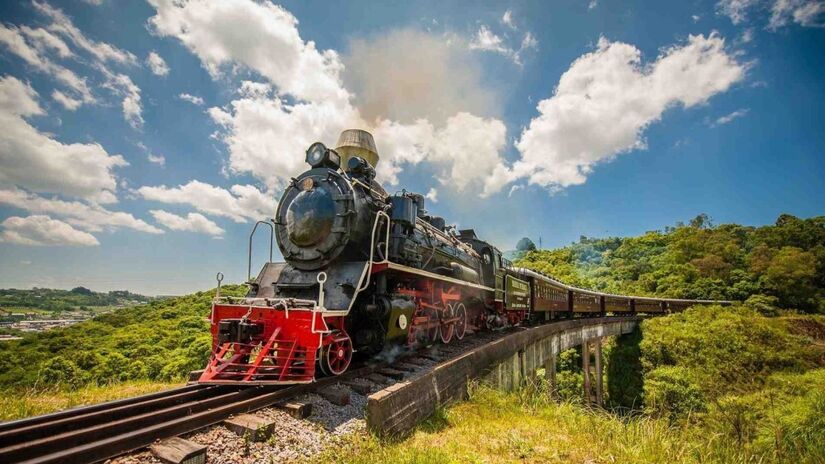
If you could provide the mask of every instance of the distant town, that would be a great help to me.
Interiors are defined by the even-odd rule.
[[[146,304],[161,297],[150,297],[132,293],[126,290],[112,291],[104,293],[96,292],[84,287],[78,287],[68,290],[39,288],[27,289],[0,289],[0,342],[21,339],[25,333],[42,332],[55,328],[69,326],[121,308]]]

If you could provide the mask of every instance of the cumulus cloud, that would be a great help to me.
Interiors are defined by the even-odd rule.
[[[82,198],[99,203],[115,203],[116,179],[113,169],[129,164],[119,155],[110,155],[100,145],[93,143],[80,143],[64,144],[41,132],[27,122],[26,118],[44,114],[37,101],[37,93],[28,85],[11,76],[0,77],[0,124],[3,128],[0,134],[0,186],[19,186],[35,192],[58,193]]]
[[[725,50],[724,40],[715,33],[707,37],[702,35],[690,36],[686,44],[668,47],[655,61],[645,66],[641,62],[641,52],[634,46],[601,38],[596,50],[577,59],[562,76],[552,97],[541,101],[537,108],[539,113],[522,133],[516,145],[522,156],[511,169],[500,167],[498,184],[489,186],[494,190],[517,178],[527,178],[529,182],[555,190],[572,185],[582,184],[597,163],[608,161],[622,153],[647,147],[642,134],[650,124],[659,120],[666,109],[677,105],[687,108],[704,103],[715,94],[725,91],[745,76],[746,66]]]
[[[160,76],[166,76],[169,72],[169,68],[167,64],[163,58],[155,51],[151,51],[147,57],[146,62],[150,69],[153,74]]]
[[[215,135],[229,147],[229,170],[235,173],[250,173],[263,180],[269,188],[281,188],[285,181],[304,170],[306,166],[301,155],[312,142],[321,141],[333,144],[341,131],[351,125],[358,127],[355,109],[348,105],[339,105],[332,101],[287,103],[285,99],[279,98],[267,84],[245,82],[241,88],[239,97],[224,108],[214,107],[208,110],[209,115],[222,129]]]
[[[200,212],[215,216],[226,217],[238,223],[243,223],[249,220],[260,220],[272,217],[277,206],[277,202],[272,195],[262,192],[252,185],[234,185],[228,190],[198,181],[194,180],[186,184],[177,187],[155,186],[146,186],[138,188],[137,193],[145,199],[170,204],[185,204],[190,205]]]
[[[207,234],[216,237],[222,237],[225,231],[215,223],[199,213],[188,213],[186,217],[181,216],[162,210],[151,210],[150,212],[157,222],[174,231],[187,231]]]
[[[193,104],[197,106],[201,106],[204,104],[204,100],[200,97],[196,96],[186,93],[182,93],[177,96],[181,99],[188,102]]]
[[[254,2],[243,0],[227,0],[218,2],[158,0],[149,0],[157,11],[149,21],[156,35],[176,37],[197,56],[213,76],[218,76],[235,65],[241,65],[259,73],[278,87],[279,91],[307,101],[320,101],[324,100],[345,101],[350,97],[340,84],[341,61],[333,50],[319,51],[312,41],[305,42],[301,37],[297,28],[298,21],[292,14],[283,8],[268,2]]]
[[[89,232],[113,231],[122,228],[127,228],[152,234],[160,234],[164,232],[129,213],[110,211],[96,204],[77,201],[66,201],[56,198],[46,198],[17,189],[0,189],[0,203],[36,214],[44,214],[64,218],[66,222]]]
[[[302,153],[315,140],[333,144],[342,129],[362,126],[374,131],[382,160],[377,168],[381,179],[395,184],[403,164],[415,164],[425,159],[434,163],[442,181],[460,190],[471,184],[484,185],[490,172],[482,170],[495,166],[506,143],[504,123],[487,115],[495,107],[493,94],[479,84],[480,73],[465,43],[411,30],[394,31],[367,41],[354,41],[346,61],[353,73],[341,78],[344,63],[334,51],[318,51],[313,42],[301,39],[294,16],[273,4],[237,0],[207,4],[197,1],[176,2],[153,0],[157,13],[150,21],[156,34],[175,37],[199,57],[205,68],[217,78],[230,70],[247,68],[258,73],[262,79],[242,82],[235,99],[225,106],[208,108],[208,113],[219,129],[212,135],[229,147],[228,170],[234,174],[249,173],[265,182],[270,190],[283,187],[285,181],[305,169]],[[200,204],[200,212],[242,217]],[[472,157],[472,168],[457,168]],[[141,192],[155,196],[160,193],[145,188]],[[527,39],[527,46],[534,46],[534,39]]]
[[[402,124],[385,120],[373,130],[376,138],[382,141],[379,149],[388,162],[383,164],[379,163],[378,172],[383,181],[393,185],[398,183],[397,177],[403,164],[416,164],[426,160],[440,169],[439,180],[457,190],[463,190],[471,184],[478,184],[486,190],[494,169],[503,163],[501,154],[506,143],[506,128],[500,120],[493,118],[484,118],[463,112],[450,117],[442,127],[435,127],[426,120],[422,119],[412,124]]]
[[[716,119],[715,123],[712,124],[712,127],[716,127],[722,125],[727,124],[738,118],[745,116],[750,110],[746,108],[742,108],[744,109],[739,109],[728,114],[720,117]]]
[[[76,229],[63,221],[52,219],[48,216],[36,215],[25,217],[10,217],[4,220],[0,225],[4,229],[0,233],[0,241],[8,243],[33,246],[57,246],[61,245],[74,246],[98,246],[99,242],[93,235]]]

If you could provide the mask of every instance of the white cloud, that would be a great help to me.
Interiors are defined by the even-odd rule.
[[[717,118],[714,124],[712,124],[712,127],[716,127],[718,126],[727,124],[738,118],[745,116],[750,110],[746,108],[742,108],[744,109],[739,109],[721,117]]]
[[[598,5],[598,0],[590,0],[588,4],[588,10],[592,10],[596,8]]]
[[[786,26],[790,21],[805,27],[825,27],[825,1],[821,0],[719,0],[716,6],[719,13],[728,16],[734,24],[747,22],[749,13],[754,10],[769,10],[771,14],[768,24],[768,29],[774,30]]]
[[[146,186],[138,188],[137,193],[146,199],[169,204],[187,204],[192,206],[198,211],[215,216],[226,217],[236,222],[241,223],[251,220],[262,220],[273,216],[278,203],[272,194],[262,192],[252,185],[234,185],[228,190],[198,181],[194,180],[186,184],[176,187],[157,186],[157,187]]]
[[[53,99],[66,109],[70,111],[74,111],[81,106],[83,102],[80,100],[75,99],[67,95],[59,90],[54,90],[51,95]]]
[[[72,71],[55,63],[42,54],[45,46],[38,47],[37,44],[46,44],[51,42],[45,36],[34,32],[35,30],[26,27],[20,28],[0,24],[0,42],[7,47],[9,51],[13,53],[37,70],[52,77],[73,91],[78,97],[71,97],[73,101],[81,101],[85,103],[92,103],[96,101],[84,78],[80,78]],[[28,36],[28,42],[25,36]],[[30,44],[33,39],[34,43]]]
[[[59,220],[52,219],[48,216],[36,215],[23,218],[14,216],[5,219],[0,225],[4,229],[0,233],[0,241],[15,244],[34,246],[57,246],[61,245],[74,246],[98,246],[99,242],[93,235],[73,228],[71,225]]]
[[[473,183],[484,187],[485,192],[496,167],[502,164],[503,160],[500,155],[506,144],[506,128],[500,120],[493,118],[483,118],[467,113],[459,113],[447,119],[444,126],[437,128],[427,121],[422,119],[412,124],[402,124],[385,120],[373,130],[375,138],[380,141],[380,149],[383,159],[377,170],[381,180],[392,185],[397,184],[402,164],[416,164],[426,160],[440,170],[439,177],[440,181],[456,190],[463,190]]]
[[[518,178],[526,178],[532,183],[554,190],[584,183],[596,164],[608,161],[622,153],[647,147],[642,134],[650,124],[659,120],[666,109],[678,105],[688,108],[705,102],[714,95],[725,91],[745,76],[746,66],[736,60],[735,56],[726,52],[723,39],[714,33],[709,36],[689,36],[687,43],[665,49],[655,61],[647,65],[641,65],[641,52],[634,46],[601,38],[596,50],[577,59],[562,76],[553,96],[540,102],[537,107],[539,114],[522,133],[516,145],[522,156],[510,169],[500,167],[494,184],[489,187],[493,191]]]
[[[19,28],[30,42],[41,52],[45,52],[51,50],[57,53],[60,58],[66,58],[73,57],[74,54],[63,40],[50,32],[42,28],[32,28],[24,25]]]
[[[147,153],[147,160],[152,163],[157,164],[161,166],[165,166],[166,158],[162,155],[158,155],[150,153]]]
[[[113,212],[93,203],[89,204],[77,201],[66,201],[55,198],[49,199],[17,189],[0,190],[0,203],[36,214],[45,214],[65,218],[67,222],[90,232],[99,232],[105,230],[111,231],[122,228],[128,228],[139,231],[154,234],[159,234],[164,232],[126,212]]]
[[[164,59],[158,54],[154,51],[151,51],[147,57],[146,62],[153,74],[160,76],[166,76],[169,72],[170,69]]]
[[[203,98],[186,93],[182,93],[178,95],[180,99],[191,103],[197,106],[201,106],[205,103],[204,102]]]
[[[350,105],[341,106],[332,101],[325,102],[288,104],[276,95],[261,91],[261,86],[245,83],[238,98],[225,108],[212,107],[207,112],[222,129],[215,135],[229,147],[229,169],[235,173],[250,173],[263,180],[269,188],[280,188],[285,181],[303,171],[306,166],[301,155],[312,142],[321,141],[331,144],[336,140],[340,132],[359,119],[354,109]]]
[[[188,231],[192,232],[203,233],[217,237],[222,237],[225,231],[215,223],[199,213],[189,213],[185,218],[163,210],[151,210],[150,212],[157,222],[174,231]]]
[[[110,44],[93,40],[86,37],[60,9],[53,7],[47,3],[36,0],[32,3],[36,9],[51,19],[51,24],[47,26],[50,31],[57,33],[70,40],[76,45],[91,54],[98,60],[104,62],[110,61],[122,64],[128,64],[133,65],[137,64],[137,59],[134,54],[116,47]]]
[[[28,123],[25,118],[44,114],[37,102],[37,93],[28,85],[11,76],[0,77],[0,124],[3,128],[0,135],[0,186],[20,186],[32,191],[56,193],[78,197],[101,203],[115,202],[116,180],[113,169],[129,164],[119,155],[110,155],[97,143],[80,143],[64,144],[39,131]]]
[[[718,12],[729,17],[734,24],[739,24],[743,22],[747,19],[747,11],[757,4],[762,0],[719,0],[716,6]]]
[[[510,28],[514,30],[518,29],[517,28],[514,23],[514,22],[512,14],[512,10],[508,9],[509,10],[506,10],[501,19],[501,22]]]
[[[701,18],[701,16],[699,15],[695,15],[695,14],[691,16],[691,17],[694,22],[698,22]]]
[[[518,49],[506,45],[504,39],[494,33],[485,25],[481,25],[473,38],[469,44],[470,49],[498,53],[511,58],[514,63],[520,66],[523,64],[521,59],[522,55],[526,50],[533,49],[537,49],[539,43],[531,32],[526,32]]]
[[[469,45],[471,49],[489,51],[508,55],[513,52],[511,49],[505,46],[502,38],[491,31],[487,26],[482,24],[479,28]]]
[[[819,0],[776,0],[771,9],[771,15],[768,28],[775,29],[788,25],[789,21],[808,27],[821,27],[825,26],[825,1]]]
[[[425,197],[426,198],[430,201],[434,203],[438,203],[438,192],[436,188],[430,188]]]
[[[241,65],[258,72],[276,86],[280,92],[308,101],[325,101],[344,102],[350,97],[341,85],[339,76],[342,66],[337,54],[333,50],[319,51],[313,41],[303,42],[297,27],[298,21],[292,14],[283,8],[268,2],[254,2],[243,0],[227,0],[218,2],[158,0],[149,0],[158,12],[149,21],[155,33],[162,36],[174,36],[199,57],[206,68],[215,77],[234,65]]]
[[[136,129],[140,129],[144,122],[142,115],[141,94],[141,90],[138,86],[134,84],[130,77],[121,73],[116,73],[111,71],[103,65],[98,64],[98,70],[106,77],[102,87],[106,88],[116,95],[122,98],[121,106],[124,118],[130,126]]]
[[[396,181],[402,165],[426,159],[435,163],[442,180],[459,190],[471,184],[483,185],[490,172],[480,168],[495,166],[506,143],[504,124],[497,120],[473,115],[479,107],[492,108],[489,93],[481,92],[473,59],[467,59],[469,72],[461,69],[456,74],[444,73],[454,68],[441,66],[447,57],[469,57],[466,43],[451,43],[452,38],[434,36],[410,30],[395,31],[369,41],[354,41],[348,63],[355,74],[347,76],[355,90],[357,106],[350,101],[351,94],[341,81],[340,72],[344,67],[337,54],[331,51],[319,52],[311,41],[305,42],[298,32],[296,20],[290,13],[275,5],[238,0],[206,4],[197,0],[180,2],[151,0],[158,13],[150,20],[156,34],[176,37],[196,55],[213,76],[222,76],[228,70],[250,68],[267,81],[246,81],[241,84],[237,97],[226,106],[208,108],[208,114],[219,127],[213,136],[227,145],[229,153],[228,170],[232,173],[248,173],[264,181],[269,189],[282,187],[285,181],[305,169],[302,154],[312,142],[334,143],[341,130],[352,127],[373,128],[381,157],[378,174],[391,182]],[[175,191],[175,202],[193,203],[199,211],[243,220],[244,216],[197,200],[178,201],[184,193]],[[143,187],[140,193],[168,200],[169,188]],[[422,138],[411,144],[418,150],[410,153],[395,147],[409,146],[410,133]],[[473,157],[473,168],[465,172],[455,165]],[[535,39],[528,35],[524,46],[535,47]],[[469,153],[447,152],[458,145]],[[226,193],[213,193],[227,205]],[[388,58],[393,66],[381,66]],[[410,50],[419,50],[425,53],[404,53]],[[390,114],[398,107],[401,114]]]
[[[754,38],[754,28],[745,28],[742,32],[740,36],[734,41],[738,45],[746,44],[752,42]]]

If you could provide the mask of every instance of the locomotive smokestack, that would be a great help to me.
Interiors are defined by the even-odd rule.
[[[359,156],[363,158],[375,169],[379,160],[378,150],[377,150],[373,136],[368,131],[357,129],[349,129],[343,131],[339,137],[335,150],[341,157],[341,166],[345,168],[349,159],[354,156]]]

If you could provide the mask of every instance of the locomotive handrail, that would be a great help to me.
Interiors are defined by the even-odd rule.
[[[253,238],[257,228],[261,224],[265,224],[269,226],[271,233],[270,238],[270,242],[269,261],[267,262],[272,262],[273,257],[274,239],[274,225],[269,221],[262,221],[258,220],[255,225],[249,237],[248,254],[248,273],[247,282],[251,281],[251,270],[252,250],[252,246]]]
[[[371,236],[370,253],[368,265],[366,270],[366,278],[362,283],[359,279],[359,284],[356,290],[356,294],[366,289],[369,285],[371,272],[368,270],[374,262],[373,260],[376,246],[376,233],[378,229],[379,220],[386,217],[387,225],[385,239],[385,246],[384,259],[380,262],[388,262],[389,252],[390,219],[389,215],[382,211],[377,211],[375,220]],[[364,278],[363,274],[361,279]]]

